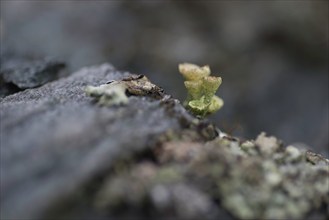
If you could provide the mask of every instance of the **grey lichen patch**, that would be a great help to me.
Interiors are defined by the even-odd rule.
[[[285,156],[286,161],[292,162],[301,160],[303,156],[303,153],[297,148],[291,145],[287,146],[285,151],[286,157]]]
[[[99,209],[111,209],[125,205],[129,205],[133,206],[138,207],[142,206],[146,201],[148,196],[149,190],[154,187],[158,184],[170,184],[179,182],[182,180],[180,168],[174,166],[158,167],[151,163],[147,162],[138,165],[128,172],[121,173],[108,179],[98,193],[95,198],[95,206]]]
[[[179,141],[175,141],[171,142],[165,143],[163,147],[162,146],[162,151],[158,154],[158,158],[161,163],[164,163],[169,161],[186,162],[191,160],[198,155],[199,155],[200,150],[202,150],[202,144],[193,142]]]
[[[106,180],[101,188],[96,195],[94,199],[94,205],[97,209],[102,210],[108,210],[115,209],[122,206],[140,207],[145,202],[146,198],[147,188],[151,185],[151,180],[155,177],[157,172],[157,168],[154,164],[147,162],[140,164],[136,166],[132,170],[118,173],[112,176]]]
[[[267,137],[265,132],[263,132],[256,138],[255,143],[258,147],[258,148],[263,155],[267,155],[267,156],[271,155],[275,152],[278,151],[281,145],[281,141],[274,137],[273,136]]]
[[[172,193],[177,184],[188,183],[188,186],[184,185],[183,190],[187,190],[191,187],[202,193],[206,205],[211,201],[220,201],[221,206],[238,219],[304,219],[310,211],[329,205],[329,173],[328,160],[317,154],[309,151],[302,151],[292,145],[284,147],[276,137],[267,137],[263,132],[256,139],[242,142],[235,138],[231,138],[225,135],[206,143],[174,140],[163,144],[161,151],[157,150],[155,156],[160,165],[142,163],[133,168],[130,173],[120,174],[107,182],[99,193],[96,199],[97,203],[101,202],[102,209],[110,210],[119,203],[123,206],[137,207],[148,202],[153,207],[158,207],[156,212],[161,213],[162,207],[168,207],[173,198]],[[217,211],[221,208],[217,205]],[[199,212],[194,217],[199,216]],[[132,182],[134,186],[130,187]]]
[[[119,174],[108,179],[96,195],[94,202],[95,207],[99,210],[105,211],[122,210],[125,206],[125,210],[143,210],[144,214],[150,219],[162,219],[184,219],[188,220],[193,219],[217,219],[217,207],[210,197],[206,194],[192,185],[184,182],[184,170],[181,166],[175,165],[168,165],[161,167],[149,162],[144,162],[132,168],[130,172]]]
[[[188,96],[185,102],[185,106],[193,113],[197,116],[204,117],[217,111],[222,107],[224,103],[222,99],[215,95],[215,94],[222,82],[221,77],[210,76],[211,72],[209,66],[200,67],[194,64],[187,63],[179,64],[179,72],[182,74],[186,81],[184,83],[186,88],[188,92]]]
[[[239,144],[240,152],[239,154],[235,148],[235,144],[232,145],[231,141],[221,139],[212,141],[205,145],[202,152],[203,158],[194,161],[190,175],[194,174],[196,179],[200,180],[205,179],[212,184],[214,197],[221,200],[224,207],[233,215],[240,219],[302,219],[312,210],[320,208],[322,204],[329,205],[328,192],[329,194],[329,168],[326,159],[317,154],[309,152],[304,152],[293,146],[283,147],[275,137],[266,137],[265,134],[261,134],[256,141],[247,141]],[[217,172],[213,172],[214,163],[221,168]],[[201,172],[193,172],[198,169]]]
[[[90,96],[95,97],[100,105],[105,105],[109,106],[113,105],[128,104],[128,95],[144,96],[148,96],[159,99],[164,96],[163,90],[159,87],[153,84],[148,80],[146,76],[142,75],[137,75],[139,76],[125,78],[119,81],[111,81],[106,84],[103,84],[99,86],[87,86],[85,89],[86,94]]]
[[[222,219],[218,217],[217,208],[213,201],[203,192],[192,186],[188,184],[184,183],[177,183],[168,185],[159,184],[152,188],[150,194],[150,200],[159,214],[159,215],[165,217],[161,219],[181,219],[185,220],[208,219]]]

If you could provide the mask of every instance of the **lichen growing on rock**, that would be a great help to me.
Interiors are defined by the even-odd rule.
[[[88,86],[85,88],[85,92],[90,96],[97,98],[100,105],[109,105],[107,106],[115,105],[124,104],[128,103],[128,98],[125,93],[126,89],[125,85],[121,83],[116,81],[109,84],[103,84],[99,86],[96,87],[92,86]]]
[[[310,210],[318,209],[324,204],[329,205],[328,192],[329,194],[329,161],[325,159],[313,163],[308,160],[309,151],[302,151],[293,146],[284,147],[279,140],[274,137],[268,137],[263,133],[257,137],[256,141],[250,141],[242,143],[229,141],[224,139],[219,139],[209,142],[204,146],[201,159],[192,161],[192,167],[201,172],[194,172],[199,180],[205,178],[212,183],[213,190],[215,198],[220,199],[223,206],[233,215],[240,219],[303,219]],[[235,150],[237,145],[240,150]]]
[[[188,96],[185,102],[185,106],[190,109],[193,114],[200,117],[204,117],[217,111],[222,107],[224,103],[222,99],[215,95],[215,94],[222,82],[221,77],[210,76],[211,72],[209,66],[200,67],[194,64],[187,63],[179,64],[179,70],[181,74],[182,74],[186,81],[184,83],[186,88],[188,92]]]
[[[164,143],[161,150],[155,154],[158,165],[153,163],[143,163],[131,168],[128,173],[122,173],[110,178],[101,189],[95,199],[97,207],[106,210],[112,210],[116,207],[129,207],[133,209],[143,209],[148,206],[156,209],[152,212],[160,214],[165,210],[180,219],[219,219],[218,213],[212,216],[204,217],[205,209],[208,213],[211,209],[215,213],[223,206],[232,216],[228,219],[304,219],[311,210],[317,210],[329,205],[328,195],[329,191],[329,161],[317,154],[300,150],[292,145],[285,147],[280,140],[274,137],[268,137],[265,133],[261,133],[255,140],[241,141],[223,134],[218,138],[206,143],[196,143],[176,140]],[[180,191],[188,191],[203,198],[203,205],[196,206],[195,212],[187,211],[183,215],[176,210],[177,202],[185,199],[177,199],[172,193],[179,184]],[[325,219],[325,214],[318,218]],[[130,187],[133,181],[135,187]],[[189,200],[187,204],[194,203]],[[190,199],[198,199],[196,196]]]
[[[1,219],[87,219],[91,216],[97,219],[213,219],[235,220],[240,219],[309,219],[315,213],[317,219],[328,219],[329,194],[329,161],[320,155],[306,150],[301,150],[295,145],[286,146],[275,137],[268,137],[264,132],[254,140],[243,141],[220,132],[216,127],[205,120],[197,119],[187,112],[178,101],[163,94],[161,89],[148,81],[145,77],[118,72],[107,64],[100,66],[85,68],[65,79],[9,96],[1,100],[1,135],[3,141],[1,167],[9,172],[1,172],[1,182],[3,198],[1,202]],[[111,80],[109,86],[90,92],[99,101],[112,88],[120,95],[128,97],[128,105],[119,108],[100,108],[89,103],[90,99],[81,91],[85,85],[95,85]],[[121,103],[110,97],[103,104],[116,104]],[[129,97],[129,95],[137,95],[146,97]],[[36,156],[44,159],[35,161]],[[30,204],[43,204],[37,206]],[[122,87],[114,89],[118,85]]]
[[[163,90],[159,87],[151,83],[146,76],[142,75],[137,75],[139,76],[128,77],[118,81],[114,80],[108,82],[99,86],[87,86],[85,89],[86,94],[90,96],[95,97],[100,105],[105,105],[109,106],[113,105],[128,104],[128,95],[144,96],[148,96],[156,98],[162,98],[164,94],[163,95]]]

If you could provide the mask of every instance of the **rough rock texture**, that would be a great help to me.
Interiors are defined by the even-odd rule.
[[[145,97],[131,97],[128,105],[109,108],[97,106],[90,97],[86,95],[83,89],[88,85],[98,85],[113,80],[117,80],[129,74],[116,71],[112,66],[105,64],[101,66],[82,69],[71,76],[35,89],[30,89],[1,99],[1,215],[5,218],[31,218],[40,215],[48,206],[77,189],[81,185],[102,171],[108,169],[114,161],[147,148],[157,136],[170,130],[176,132],[182,129],[192,117],[188,115],[180,105],[174,101],[170,102],[149,99]],[[166,110],[166,105],[171,105],[169,110]],[[179,113],[171,113],[170,109]]]
[[[99,66],[85,68],[69,76],[33,89],[28,89],[1,99],[1,137],[1,219],[186,219],[288,219],[312,218],[323,219],[329,216],[328,210],[329,176],[328,160],[317,154],[291,146],[285,147],[278,139],[261,134],[255,141],[242,141],[220,132],[209,122],[199,120],[189,114],[178,101],[166,95],[158,98],[143,96],[130,96],[127,105],[111,106],[101,106],[83,91],[87,85],[97,86],[112,80],[119,80],[132,75],[114,69],[111,65],[106,64]]]
[[[41,59],[19,56],[7,52],[2,55],[0,61],[0,87],[0,98],[27,88],[32,88],[40,86],[46,83],[54,80],[58,78],[59,71],[65,67],[65,64],[62,62],[54,60],[49,58]]]

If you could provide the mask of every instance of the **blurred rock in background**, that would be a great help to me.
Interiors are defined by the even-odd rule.
[[[209,64],[214,72],[223,77],[223,84],[218,92],[225,102],[224,108],[211,118],[223,131],[248,138],[253,138],[261,131],[277,136],[289,143],[302,142],[313,147],[315,151],[328,156],[328,1],[255,1],[251,2],[235,1],[170,2],[154,1],[128,2],[110,1],[1,1],[1,18],[0,23],[1,49],[5,48],[20,54],[56,57],[67,62],[72,71],[87,65],[110,62],[118,68],[146,75],[153,81],[164,88],[166,92],[182,100],[186,97],[182,78],[178,72],[177,65],[181,62],[193,62],[200,65]]]

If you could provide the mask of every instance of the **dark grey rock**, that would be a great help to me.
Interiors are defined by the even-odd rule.
[[[12,54],[5,53],[1,55],[0,67],[0,83],[1,87],[0,92],[0,97],[8,95],[27,88],[32,88],[40,86],[46,83],[57,79],[59,75],[59,71],[63,69],[65,66],[64,62],[57,61],[49,58],[41,59],[20,56],[16,56]]]
[[[20,92],[1,99],[1,218],[8,219],[30,219],[40,217],[53,205],[74,193],[83,185],[94,177],[110,168],[113,163],[122,157],[128,157],[134,153],[147,149],[157,136],[169,130],[176,132],[187,126],[193,119],[178,102],[172,99],[164,100],[157,100],[147,97],[130,96],[128,104],[124,106],[102,107],[94,103],[92,98],[87,96],[84,91],[84,87],[88,85],[99,85],[112,80],[118,80],[131,74],[117,71],[111,65],[105,64],[100,66],[84,68],[72,75],[47,84],[41,87]]]

